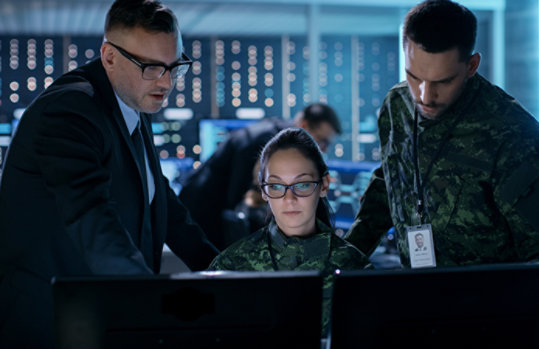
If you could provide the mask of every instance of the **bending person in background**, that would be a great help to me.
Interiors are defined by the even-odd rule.
[[[159,274],[164,242],[193,270],[205,269],[217,254],[216,249],[209,243],[200,227],[194,223],[162,174],[151,131],[150,114],[159,111],[178,78],[187,72],[190,62],[182,52],[182,42],[176,19],[172,11],[155,0],[117,0],[111,6],[105,22],[105,39],[101,48],[101,57],[60,77],[26,109],[9,149],[0,185],[0,348],[47,348],[53,346],[54,326],[51,281],[53,277],[100,275]]]
[[[225,210],[234,210],[243,199],[247,191],[251,188],[253,181],[252,172],[261,150],[268,140],[284,128],[293,127],[302,128],[309,132],[318,144],[321,150],[325,152],[337,134],[341,133],[341,126],[336,112],[327,105],[316,103],[306,107],[294,117],[293,122],[277,118],[267,118],[231,133],[227,140],[221,144],[216,152],[194,172],[187,177],[179,196],[190,212],[194,220],[203,228],[211,242],[215,244],[219,249],[224,249],[230,242],[224,236],[223,214]]]
[[[279,133],[266,144],[260,157],[260,165],[259,178],[264,200],[268,201],[273,216],[270,224],[255,233],[236,242],[214,259],[209,268],[211,270],[247,271],[319,270],[324,278],[323,309],[323,335],[325,336],[329,320],[333,273],[335,269],[362,269],[370,262],[360,251],[336,235],[332,226],[329,203],[326,196],[328,192],[330,179],[327,168],[319,148],[309,134],[301,129],[285,129]]]
[[[346,238],[366,254],[372,253],[387,230],[394,225],[402,264],[407,267],[428,267],[530,261],[539,257],[539,123],[516,100],[478,74],[480,55],[474,51],[477,27],[476,17],[468,9],[452,1],[434,0],[421,3],[412,9],[405,18],[403,40],[406,74],[406,81],[395,86],[388,93],[380,110],[378,122],[381,147],[381,167],[375,171],[361,201],[361,207]],[[420,232],[423,237],[421,251],[415,251],[415,237]]]

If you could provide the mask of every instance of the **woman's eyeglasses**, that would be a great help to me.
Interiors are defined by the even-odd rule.
[[[315,190],[318,185],[322,180],[316,181],[306,181],[294,183],[289,185],[277,183],[264,183],[260,186],[262,190],[268,197],[276,199],[277,198],[281,198],[285,196],[288,189],[289,189],[298,197],[307,197],[313,194]]]

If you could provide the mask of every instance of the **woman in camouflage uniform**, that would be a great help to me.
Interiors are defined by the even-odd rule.
[[[320,150],[311,136],[305,130],[289,128],[280,132],[266,144],[260,157],[259,179],[264,200],[268,202],[272,213],[271,221],[267,226],[233,244],[214,259],[209,268],[211,270],[256,271],[309,270],[319,270],[324,278],[322,318],[322,336],[327,335],[331,306],[331,293],[335,269],[363,269],[370,261],[357,249],[336,235],[332,226],[329,203],[326,197],[329,187],[330,179],[327,166],[324,161]]]

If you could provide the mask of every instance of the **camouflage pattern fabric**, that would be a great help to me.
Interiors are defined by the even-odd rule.
[[[277,265],[277,270],[284,271],[300,271],[315,270],[320,271],[323,278],[322,329],[322,337],[327,336],[331,311],[331,300],[335,269],[347,270],[362,269],[370,263],[365,255],[353,246],[334,234],[333,230],[317,219],[318,233],[306,238],[287,237],[283,234],[274,221],[267,226],[249,236],[237,241],[218,255],[209,266],[208,270],[253,271],[275,271],[270,252],[270,247]],[[268,235],[269,233],[271,248],[268,243]]]
[[[476,73],[468,82],[460,98],[445,114],[433,121],[419,116],[418,131],[418,158],[426,209],[424,223],[430,223],[432,227],[437,266],[446,266],[527,261],[539,259],[539,123],[517,101]],[[375,171],[361,201],[361,207],[352,226],[345,238],[369,256],[389,227],[395,226],[402,266],[409,267],[409,252],[405,226],[418,224],[416,212],[417,193],[415,188],[413,146],[414,105],[407,84],[403,82],[392,88],[386,97],[380,111],[378,122],[382,156],[380,168]]]

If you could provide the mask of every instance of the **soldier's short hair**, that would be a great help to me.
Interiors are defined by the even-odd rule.
[[[408,40],[412,40],[424,50],[430,53],[438,53],[457,48],[459,51],[461,61],[466,61],[472,56],[476,41],[477,27],[477,20],[474,14],[470,10],[463,6],[450,0],[427,0],[417,5],[411,9],[405,17],[403,35],[403,42],[405,46],[408,42]]]

